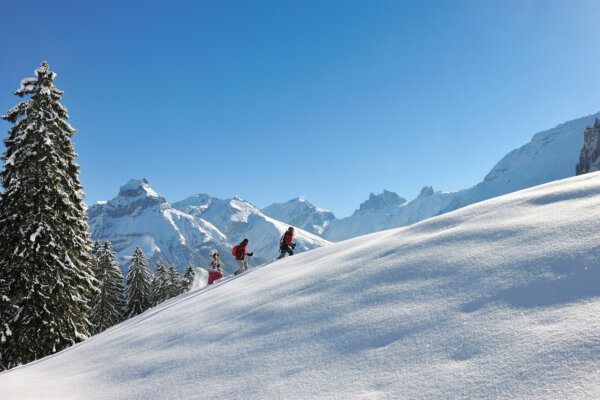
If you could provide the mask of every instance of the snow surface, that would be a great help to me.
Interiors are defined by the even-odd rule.
[[[600,172],[543,185],[489,200],[411,226],[362,236],[278,261],[216,285],[186,293],[60,353],[0,374],[0,399],[52,399],[355,399],[600,399],[600,246],[598,228],[600,217]]]

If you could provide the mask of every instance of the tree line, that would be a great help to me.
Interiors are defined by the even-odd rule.
[[[156,262],[156,271],[152,279],[145,255],[138,246],[134,249],[125,282],[120,268],[116,260],[110,241],[105,241],[103,245],[97,240],[92,249],[92,269],[98,284],[98,293],[92,298],[90,315],[91,333],[96,334],[127,319],[142,313],[152,307],[190,290],[195,278],[193,266],[189,263],[182,278],[173,264],[167,270],[161,262]]]

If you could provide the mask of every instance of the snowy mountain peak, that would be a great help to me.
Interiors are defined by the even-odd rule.
[[[417,198],[423,198],[432,196],[434,194],[434,190],[432,186],[426,186],[424,187],[423,187],[420,193]]]
[[[120,187],[119,196],[124,197],[132,197],[147,196],[159,198],[161,197],[149,186],[148,181],[144,178],[140,179],[142,180],[132,179],[124,185]]]
[[[297,197],[284,203],[275,203],[261,210],[264,214],[277,220],[285,222],[291,225],[299,227],[314,234],[321,235],[330,222],[335,220],[335,216],[331,211],[322,209],[313,205],[308,201],[301,197]]]
[[[359,208],[354,214],[362,214],[386,208],[399,206],[407,202],[406,199],[401,197],[397,194],[384,189],[383,193],[376,195],[372,193],[370,194],[369,199],[362,203]]]

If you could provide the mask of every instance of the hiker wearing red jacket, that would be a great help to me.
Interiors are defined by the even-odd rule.
[[[237,263],[239,267],[234,273],[235,276],[243,272],[247,271],[248,267],[248,263],[245,259],[245,256],[253,256],[253,253],[249,253],[245,250],[249,241],[246,237],[239,245],[233,248],[232,255],[234,255]]]
[[[290,256],[294,254],[293,251],[296,245],[295,243],[292,243],[294,235],[294,227],[289,227],[280,240],[280,255],[276,258],[277,260],[284,257],[287,252]]]

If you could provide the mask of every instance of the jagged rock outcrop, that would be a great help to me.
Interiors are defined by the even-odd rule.
[[[386,208],[399,206],[407,202],[405,198],[400,197],[399,195],[394,192],[391,192],[384,189],[383,193],[376,195],[372,193],[370,194],[369,199],[364,202],[360,205],[358,210],[356,210],[354,214],[363,214],[379,210]]]
[[[386,190],[381,194],[377,195],[371,194],[369,198],[349,217],[334,220],[328,225],[323,234],[326,239],[332,241],[339,241],[374,232],[412,224],[427,218],[437,215],[439,211],[447,206],[452,198],[452,194],[436,192],[430,185],[422,188],[418,197],[409,202],[395,193]]]
[[[314,234],[321,235],[330,222],[335,220],[335,216],[331,211],[320,209],[303,198],[299,197],[284,203],[275,203],[261,210],[265,214],[275,219],[303,229]]]
[[[584,134],[584,143],[580,155],[578,164],[576,166],[576,175],[579,175],[600,170],[600,122],[596,117],[593,126],[586,127]]]

